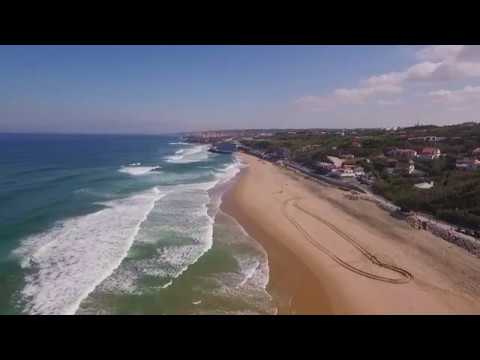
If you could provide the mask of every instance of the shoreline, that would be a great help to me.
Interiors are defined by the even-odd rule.
[[[278,315],[296,314],[332,314],[331,305],[327,295],[322,287],[318,287],[318,280],[314,273],[307,267],[295,253],[281,243],[277,242],[270,232],[252,219],[249,214],[236,204],[235,196],[238,189],[238,184],[242,182],[245,173],[249,171],[249,167],[243,167],[233,180],[231,185],[223,195],[220,210],[233,217],[256,242],[257,240],[267,253],[270,274],[267,290],[276,301]],[[305,291],[305,283],[312,291]],[[288,264],[288,270],[284,264]]]
[[[289,170],[281,168],[246,154],[240,154],[242,161],[248,163],[248,167],[241,170],[230,189],[224,194],[221,209],[236,219],[254,239],[264,247],[268,255],[270,274],[268,290],[279,304],[279,314],[452,314],[480,314],[480,261],[465,251],[431,234],[413,229],[403,221],[395,219],[374,204],[363,200],[352,201],[346,199],[345,192],[328,185],[319,184]]]

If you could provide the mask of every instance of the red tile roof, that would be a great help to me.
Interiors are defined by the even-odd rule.
[[[422,154],[425,155],[433,155],[438,152],[441,151],[437,148],[429,147],[422,149]]]

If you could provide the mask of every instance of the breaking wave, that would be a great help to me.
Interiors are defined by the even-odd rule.
[[[119,170],[119,172],[126,173],[134,176],[145,175],[151,173],[155,170],[156,170],[160,168],[159,166],[140,166],[140,163],[134,163],[136,164],[131,164],[127,166],[122,166]]]
[[[21,265],[28,270],[25,288],[21,291],[27,313],[38,314],[74,314],[84,299],[106,278],[119,266],[131,247],[142,225],[158,200],[166,194],[154,189],[125,199],[115,200],[103,204],[107,208],[88,215],[72,218],[57,224],[55,227],[43,233],[31,236],[23,241],[21,247],[13,252],[22,258]]]
[[[169,145],[191,145],[190,143],[182,142],[170,142]]]
[[[208,145],[197,145],[190,148],[186,148],[177,150],[174,155],[165,156],[165,160],[170,163],[184,164],[197,162],[207,160],[209,156],[208,149]]]

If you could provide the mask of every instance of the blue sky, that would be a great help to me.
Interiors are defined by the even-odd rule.
[[[25,132],[136,133],[156,133],[224,128],[261,127],[359,127],[409,125],[416,122],[445,123],[475,120],[477,91],[476,80],[480,74],[475,46],[428,47],[390,46],[0,46],[0,131]]]

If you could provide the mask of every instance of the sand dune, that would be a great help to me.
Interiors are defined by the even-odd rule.
[[[307,180],[297,174],[245,154],[241,154],[242,159],[250,166],[244,170],[234,187],[224,198],[223,209],[235,217],[251,235],[263,244],[268,253],[271,272],[270,291],[279,302],[279,313],[324,314],[480,314],[480,260],[463,250],[427,232],[413,229],[406,223],[393,217],[373,204],[363,200],[348,200],[343,191]]]

